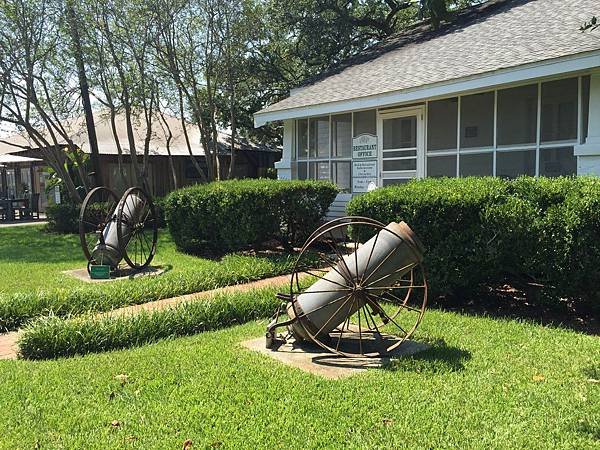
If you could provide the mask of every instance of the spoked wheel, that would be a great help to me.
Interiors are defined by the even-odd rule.
[[[81,245],[89,265],[96,262],[92,260],[92,252],[94,248],[102,238],[102,234],[106,226],[111,220],[116,220],[113,216],[118,203],[118,199],[116,195],[111,189],[104,187],[96,187],[88,193],[83,202],[80,213],[79,232]]]
[[[158,224],[155,207],[150,196],[142,188],[134,187],[127,190],[123,196],[117,208],[117,235],[121,254],[130,267],[137,270],[143,269],[151,263],[156,251],[158,232]]]
[[[296,319],[296,324],[292,325],[292,333],[313,341],[325,349],[340,355],[354,357],[361,356],[374,357],[389,354],[413,334],[423,317],[427,301],[427,282],[419,253],[421,245],[408,227],[392,228],[372,219],[357,217],[346,217],[329,222],[314,232],[302,248],[296,263],[291,281],[288,314]],[[316,283],[307,288],[303,278],[307,277]],[[315,255],[320,261],[319,265],[314,264]]]

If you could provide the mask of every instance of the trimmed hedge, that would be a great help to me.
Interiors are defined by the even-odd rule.
[[[273,287],[241,293],[221,293],[211,299],[181,304],[174,308],[132,315],[113,317],[81,316],[70,319],[63,319],[56,317],[45,317],[33,322],[20,333],[19,344],[21,357],[27,359],[49,359],[125,348],[142,345],[166,338],[184,336],[235,325],[270,316],[280,302],[275,295],[279,288]]]
[[[219,253],[236,250],[258,245],[270,239],[277,239],[287,247],[301,243],[319,224],[338,191],[334,184],[327,182],[305,181],[287,181],[262,179],[225,181],[193,186],[172,192],[164,202],[167,223],[172,236],[177,246],[188,253],[202,253],[207,251]]]
[[[600,294],[600,178],[537,178],[525,177],[511,180],[480,178],[426,179],[380,189],[355,198],[347,205],[348,214],[368,216],[386,222],[404,220],[413,228],[427,248],[425,265],[428,271],[431,286],[435,294],[460,293],[473,291],[483,285],[501,284],[507,279],[540,282],[552,297],[566,297],[598,300]]]

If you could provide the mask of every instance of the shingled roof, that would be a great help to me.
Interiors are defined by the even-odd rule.
[[[434,31],[427,25],[416,26],[373,47],[330,72],[308,81],[307,85],[292,92],[289,97],[259,111],[257,115],[297,108],[355,99],[381,94],[406,90],[491,73],[495,71],[592,51],[600,50],[600,35],[596,33],[582,33],[579,29],[583,22],[600,13],[600,2],[596,0],[492,0],[459,14],[455,21]]]

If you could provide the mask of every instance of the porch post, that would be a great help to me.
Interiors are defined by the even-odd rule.
[[[8,195],[7,177],[6,174],[6,167],[0,167],[0,193],[7,195]]]
[[[588,134],[584,143],[575,146],[574,153],[577,158],[577,175],[595,175],[600,176],[600,70],[592,73],[590,79],[590,94],[589,105]]]
[[[275,167],[277,170],[277,179],[288,180],[292,178],[291,163],[294,134],[294,120],[285,120],[284,123],[283,150],[281,160],[275,163]]]

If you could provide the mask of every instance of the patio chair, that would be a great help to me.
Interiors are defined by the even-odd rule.
[[[18,209],[19,215],[19,219],[30,218],[39,220],[39,203],[40,193],[35,193],[30,196],[29,203],[23,206]]]

